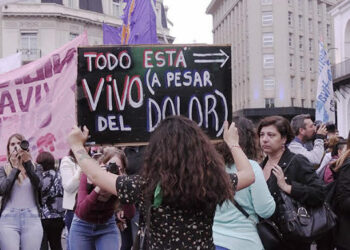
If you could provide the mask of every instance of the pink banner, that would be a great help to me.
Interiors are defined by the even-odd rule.
[[[50,151],[57,159],[67,155],[69,148],[67,141],[67,135],[76,122],[75,105],[75,86],[77,75],[77,47],[81,45],[88,45],[86,32],[49,55],[10,72],[0,75],[0,161],[6,161],[6,144],[10,135],[14,133],[19,133],[24,135],[30,144],[30,150],[34,159],[40,151]]]

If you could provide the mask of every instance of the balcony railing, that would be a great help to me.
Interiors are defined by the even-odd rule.
[[[22,54],[22,60],[23,62],[27,62],[35,60],[40,58],[41,56],[41,50],[39,49],[18,49],[17,52],[21,52]]]

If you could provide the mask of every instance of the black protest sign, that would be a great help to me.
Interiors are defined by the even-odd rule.
[[[231,120],[232,109],[231,100],[231,46],[166,45],[144,46],[134,46],[117,46],[84,47],[78,49],[77,107],[78,125],[85,125],[89,128],[91,137],[88,142],[99,144],[117,144],[142,143],[147,142],[151,134],[162,119],[170,115],[183,115],[195,121],[208,135],[212,139],[222,138],[224,120]]]

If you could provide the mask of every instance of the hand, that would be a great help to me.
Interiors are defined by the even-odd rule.
[[[321,125],[317,131],[316,134],[319,134],[325,136],[327,135],[327,129],[325,124],[321,124]]]
[[[276,176],[278,187],[279,185],[280,189],[289,194],[290,194],[291,188],[291,186],[286,183],[284,173],[281,167],[276,164],[274,164],[272,168],[272,173]]]
[[[104,202],[107,202],[112,195],[112,194],[108,192],[101,189],[99,189],[98,196],[97,200]]]
[[[20,150],[17,155],[18,159],[19,159],[23,162],[22,163],[32,160],[31,154],[27,151]]]
[[[18,157],[17,159],[17,155],[16,153],[12,153],[9,160],[11,162],[11,166],[14,168],[18,168],[19,162]]]
[[[126,223],[126,220],[124,216],[124,211],[122,210],[118,212],[117,211],[117,216],[118,220],[124,223]]]
[[[75,125],[70,133],[68,137],[68,141],[71,147],[76,146],[83,146],[86,141],[88,138],[89,131],[86,126],[83,127],[83,131],[82,131]]]
[[[238,130],[236,127],[234,122],[232,122],[230,126],[228,126],[228,122],[226,120],[224,123],[224,131],[223,136],[224,140],[229,147],[231,148],[232,146],[239,145],[239,139]]]

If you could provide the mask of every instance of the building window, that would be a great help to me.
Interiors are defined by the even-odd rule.
[[[294,64],[294,58],[293,54],[290,54],[289,61],[291,69],[292,68]]]
[[[311,18],[308,19],[309,32],[312,33],[313,31],[313,22]]]
[[[330,24],[327,24],[326,29],[328,39],[329,38],[331,37],[331,28]]]
[[[294,89],[295,85],[295,79],[296,78],[292,77],[290,79],[290,85],[291,89]]]
[[[309,51],[312,52],[313,50],[313,39],[309,39]]]
[[[39,48],[38,50],[38,36],[36,32],[21,32],[21,46],[20,50],[22,53],[22,60],[25,61],[31,61],[37,59],[41,57],[41,52]]]
[[[273,47],[274,38],[273,33],[263,33],[263,47]]]
[[[274,102],[274,98],[265,98],[265,108],[274,108],[275,106]]]
[[[321,3],[318,3],[317,8],[318,15],[321,15],[322,11],[322,8]]]
[[[293,24],[293,13],[292,12],[288,12],[288,23],[291,27]]]
[[[303,49],[303,36],[299,36],[299,49]]]
[[[302,56],[300,56],[300,70],[303,71],[304,71],[304,57]]]
[[[120,17],[121,11],[121,1],[123,0],[113,0],[112,5],[112,13],[113,11],[112,15],[118,17]]]
[[[310,60],[310,68],[309,68],[311,73],[313,73],[313,66],[314,62],[312,58]]]
[[[303,29],[303,16],[301,15],[297,16],[299,17],[299,29]]]
[[[321,21],[318,21],[318,28],[319,36],[322,36],[323,30],[323,29]]]
[[[314,103],[316,102],[313,100],[311,100],[311,108],[315,108]]]
[[[262,5],[268,5],[272,4],[272,0],[261,0]]]
[[[272,12],[263,12],[262,17],[262,25],[265,26],[271,26],[273,23],[273,17]]]
[[[295,105],[295,98],[291,98],[291,107],[294,107]]]
[[[304,0],[298,0],[298,6],[300,10],[303,10],[303,4]]]
[[[288,0],[288,4],[291,5],[292,5],[293,0]]]
[[[266,54],[265,56],[264,54],[263,61],[264,68],[273,68],[274,66],[274,55],[268,54]]]
[[[304,93],[305,88],[304,83],[305,85],[305,79],[303,78],[301,78],[300,85],[301,93]]]
[[[70,32],[69,36],[69,40],[73,40],[80,35],[78,33]]]
[[[274,89],[275,85],[275,80],[272,78],[267,78],[265,79],[264,80],[264,88],[265,90],[269,90]]]
[[[289,47],[293,47],[293,34],[291,33],[289,33]]]
[[[313,8],[313,0],[308,0],[308,6],[309,12],[312,12]]]
[[[305,99],[301,99],[301,105],[304,109],[305,105]]]

